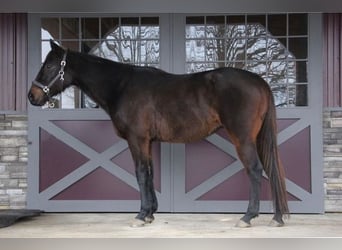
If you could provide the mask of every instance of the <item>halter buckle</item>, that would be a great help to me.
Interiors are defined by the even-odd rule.
[[[48,103],[48,108],[54,108],[55,107],[55,103],[50,101]]]
[[[60,80],[63,81],[64,81],[64,71],[62,70],[59,71]]]
[[[48,94],[49,92],[49,87],[48,86],[44,86],[42,89],[44,93]]]

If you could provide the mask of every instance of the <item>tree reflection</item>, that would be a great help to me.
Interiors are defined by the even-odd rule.
[[[258,23],[252,23],[250,24],[216,25],[187,25],[186,30],[186,56],[187,64],[186,71],[190,73],[226,66],[242,68],[258,74],[266,80],[270,85],[275,97],[276,105],[283,107],[305,105],[306,95],[301,89],[301,96],[296,93],[298,90],[296,85],[297,81],[296,64],[295,57],[286,47],[283,43],[286,39],[279,39],[275,37],[262,25]]]

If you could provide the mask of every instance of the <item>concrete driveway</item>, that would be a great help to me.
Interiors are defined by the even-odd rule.
[[[262,214],[257,218],[253,220],[251,228],[236,228],[235,225],[241,216],[240,214],[168,214],[158,213],[155,217],[155,221],[151,224],[138,228],[134,228],[130,227],[130,221],[134,218],[135,214],[127,213],[123,214],[119,213],[44,213],[39,216],[28,219],[21,220],[9,227],[0,228],[0,238],[108,238],[282,238],[315,237],[342,237],[342,214],[331,213],[315,215],[292,214],[284,227],[277,228],[267,226],[272,217],[270,214]]]

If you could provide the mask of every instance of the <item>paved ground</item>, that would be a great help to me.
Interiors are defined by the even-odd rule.
[[[4,228],[0,228],[0,238],[98,238],[239,238],[243,237],[254,238],[280,238],[317,237],[342,237],[342,214],[306,215],[292,215],[286,222],[286,226],[279,228],[269,227],[268,224],[273,215],[266,214],[262,214],[257,218],[252,221],[253,227],[243,229],[234,227],[241,215],[235,214],[156,214],[156,219],[152,224],[139,228],[133,228],[129,226],[134,214],[104,213],[46,213],[34,218],[22,220],[9,227]]]

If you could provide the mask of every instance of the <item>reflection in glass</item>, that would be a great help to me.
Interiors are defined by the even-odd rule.
[[[53,40],[58,40],[60,39],[59,34],[59,18],[42,18],[41,21],[41,39],[44,40],[51,38],[55,39]],[[48,35],[44,34],[47,33],[48,33]]]
[[[256,37],[258,38],[253,38],[247,39],[247,52],[246,50],[247,56],[247,60],[266,60],[266,55],[267,41],[265,37]]]
[[[227,39],[226,50],[226,60],[229,61],[245,60],[246,50],[246,44],[244,39],[237,38],[235,39]]]
[[[213,17],[209,16],[202,19],[198,17],[187,17],[186,34],[186,72],[197,72],[207,70],[213,67],[219,67],[226,66],[246,69],[259,75],[265,79],[271,86],[273,90],[277,105],[281,107],[300,106],[307,105],[307,62],[308,52],[307,45],[308,41],[307,34],[307,14],[270,14],[268,15],[234,15]],[[225,28],[222,22],[223,18],[225,18]],[[296,37],[289,36],[289,34],[296,34]],[[296,27],[302,23],[304,27]],[[299,93],[304,97],[298,98]]]
[[[119,24],[119,18],[101,18],[101,37],[102,39],[106,39],[109,35],[108,33],[112,32],[114,30],[118,30]]]
[[[99,37],[99,18],[83,18],[81,19],[82,25],[81,24],[82,30],[82,38],[85,39],[98,39]]]
[[[61,35],[62,35],[61,39],[79,39],[79,19],[77,18],[62,18],[61,21]]]
[[[267,39],[267,59],[270,60],[277,60],[281,59],[285,60],[287,57],[287,50],[282,43],[277,39],[270,37],[272,38]]]
[[[205,26],[203,25],[193,25],[191,26],[186,26],[186,38],[204,38],[205,36]]]
[[[249,25],[253,24],[260,25],[264,27],[266,27],[266,16],[264,15],[248,15],[247,18],[247,22]]]
[[[231,38],[246,37],[247,32],[246,29],[246,25],[242,24],[239,24],[235,25],[227,25],[226,30],[226,37]]]
[[[186,60],[187,62],[196,61],[204,61],[205,59],[205,40],[187,40],[186,43]]]
[[[141,52],[140,63],[144,65],[152,63],[158,64],[159,62],[160,55],[159,52],[159,40],[149,40],[147,41],[142,41],[141,44],[140,48]]]
[[[42,40],[42,60],[44,60],[46,55],[50,50],[49,38],[52,38],[65,47],[73,50],[96,55],[110,60],[130,63],[138,65],[146,65],[159,68],[160,58],[160,46],[159,41],[160,33],[158,17],[128,17],[118,18],[42,18],[41,38]],[[56,97],[56,108],[76,108],[80,107],[97,108],[97,104],[76,88],[69,88],[60,96]]]
[[[79,49],[79,42],[77,41],[62,41],[62,44],[61,45],[66,48],[76,51],[80,50]]]

